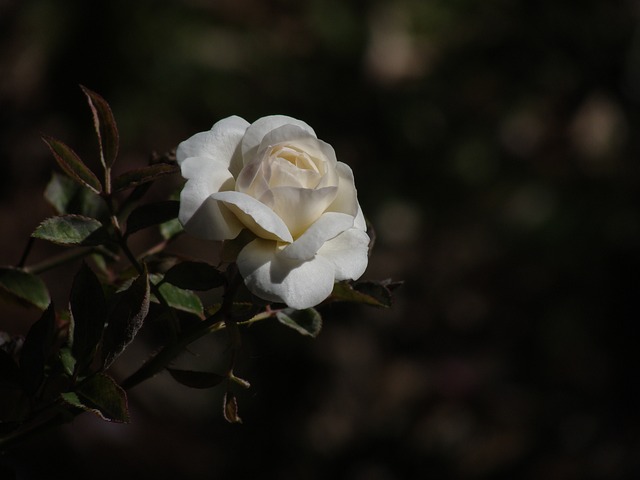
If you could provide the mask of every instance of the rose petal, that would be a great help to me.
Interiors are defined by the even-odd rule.
[[[282,302],[293,308],[300,309],[308,308],[319,304],[330,295],[334,284],[334,269],[331,263],[323,258],[316,258],[307,262],[301,262],[288,259],[278,254],[278,248],[276,242],[257,239],[248,244],[240,253],[237,260],[238,267],[248,289],[257,296],[269,301]]]
[[[359,204],[358,207],[358,212],[355,218],[354,224],[354,228],[356,228],[362,231],[366,232],[367,230],[367,226],[366,221],[361,208]]]
[[[327,187],[319,189],[310,189],[290,187],[277,187],[269,190],[260,200],[271,207],[282,219],[287,226],[293,237],[296,238],[303,234],[322,214],[333,201],[337,192],[337,187]]]
[[[270,159],[269,174],[270,172],[269,187],[286,186],[305,188],[315,188],[322,178],[321,174],[314,170],[300,168],[287,160],[279,157]]]
[[[189,157],[205,157],[217,160],[225,164],[236,176],[242,167],[242,161],[239,147],[246,130],[250,124],[245,120],[237,116],[232,116],[216,122],[209,131],[197,133],[188,139],[180,143],[176,151],[176,160],[180,164]]]
[[[335,165],[337,161],[334,149],[330,145],[316,137],[315,133],[309,131],[297,125],[286,124],[266,133],[259,145],[257,151],[257,157],[261,158],[264,153],[271,147],[279,145],[288,145],[295,147],[320,160]]]
[[[291,259],[300,260],[309,260],[313,258],[319,250],[326,242],[354,226],[354,217],[346,214],[334,212],[330,212],[324,214],[313,224],[297,239],[291,244],[287,246],[281,251],[280,255]]]
[[[248,127],[243,137],[241,149],[244,162],[245,165],[254,160],[259,146],[266,135],[273,130],[284,125],[293,125],[301,128],[314,137],[317,137],[314,131],[309,125],[302,121],[283,115],[273,115],[260,118]]]
[[[224,164],[209,158],[191,157],[181,162],[182,175],[188,180],[181,193],[179,219],[187,232],[201,238],[212,240],[222,240],[235,238],[244,227],[227,209],[209,196],[214,193],[235,188],[233,177]]]
[[[283,221],[274,211],[264,204],[253,198],[243,193],[234,191],[225,191],[212,194],[211,197],[222,202],[235,214],[239,221],[259,237],[270,240],[276,240],[289,243],[293,241],[291,234]]]
[[[328,206],[327,211],[331,211],[345,213],[356,217],[359,207],[357,197],[357,192],[355,186],[353,173],[350,167],[342,162],[337,162],[336,169],[339,177],[338,190],[337,195],[334,201]]]
[[[370,239],[364,231],[356,228],[352,228],[340,234],[334,238],[326,242],[317,252],[316,258],[323,258],[332,264],[335,272],[335,281],[351,279],[356,280],[365,272],[368,262],[368,247]]]

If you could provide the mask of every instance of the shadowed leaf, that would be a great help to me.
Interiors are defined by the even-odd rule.
[[[322,318],[318,311],[313,308],[310,308],[302,310],[296,310],[291,308],[287,308],[276,313],[276,315],[278,320],[283,324],[295,330],[301,334],[307,336],[315,337],[320,333],[322,326]]]
[[[82,161],[72,149],[65,144],[51,137],[44,136],[43,139],[51,151],[60,167],[70,176],[82,185],[90,189],[96,193],[101,193],[102,187],[98,179],[95,175]]]
[[[401,282],[381,281],[383,282],[359,282],[354,284],[347,282],[340,282],[335,284],[330,298],[335,301],[344,301],[365,304],[380,307],[390,307],[393,303],[393,297],[392,290],[401,285]]]
[[[108,211],[105,203],[102,198],[91,190],[84,188],[67,176],[54,172],[47,186],[44,193],[45,198],[54,208],[58,214],[77,214],[93,218],[106,218]]]
[[[179,171],[179,167],[175,164],[170,164],[162,163],[128,171],[115,178],[112,184],[112,190],[116,192],[137,186],[154,180],[163,176],[173,174]]]
[[[212,388],[223,382],[227,377],[210,372],[205,372],[167,368],[168,371],[177,382],[188,387],[200,389]]]
[[[30,328],[24,342],[20,355],[20,370],[25,390],[33,394],[37,391],[44,378],[44,374],[45,364],[53,344],[55,336],[55,311],[51,303],[39,319]]]
[[[105,420],[121,423],[125,423],[129,422],[129,416],[126,392],[109,376],[105,374],[96,374],[81,383],[75,391],[62,393],[61,395],[64,401],[71,405],[93,413]]]
[[[101,244],[108,238],[107,232],[99,221],[95,219],[78,215],[63,215],[61,216],[51,217],[43,221],[32,234],[32,237],[50,241],[57,244],[64,245],[93,246]]]
[[[194,292],[177,287],[168,283],[158,283],[161,281],[162,277],[158,275],[150,275],[150,280],[158,285],[159,290],[167,302],[171,307],[185,312],[194,314],[202,318],[203,314],[203,306],[201,300]],[[154,295],[151,295],[152,300],[157,301]]]
[[[127,220],[127,229],[126,234],[130,235],[135,232],[148,227],[161,224],[177,218],[179,210],[179,202],[171,200],[143,205],[133,210]]]
[[[106,319],[106,304],[101,285],[93,271],[83,262],[72,283],[70,298],[70,305],[72,336],[72,352],[81,368],[89,365],[93,358],[97,345],[101,338]]]
[[[4,293],[4,298],[22,304],[32,305],[42,310],[46,309],[50,302],[50,297],[46,286],[42,280],[35,275],[31,274],[19,269],[7,267],[0,267],[0,292]]]
[[[166,241],[184,232],[184,230],[181,224],[177,218],[164,223],[159,226],[160,232],[162,236]]]
[[[76,361],[69,347],[65,346],[66,347],[61,348],[59,352],[59,359],[64,371],[67,375],[71,377],[75,369]]]
[[[204,262],[181,262],[170,268],[165,274],[163,282],[169,283],[177,287],[190,290],[204,291],[219,287],[224,284],[224,275],[214,267]]]
[[[105,168],[110,168],[115,161],[118,153],[119,136],[116,123],[110,107],[104,98],[98,94],[83,86],[80,87],[86,96],[92,112],[95,130],[97,135],[99,145],[101,162]]]
[[[12,385],[17,385],[21,383],[21,374],[18,366],[12,357],[4,350],[0,349],[0,390],[3,386]]]
[[[117,293],[110,299],[107,320],[107,326],[104,332],[102,344],[102,351],[103,365],[105,369],[119,356],[133,339],[142,325],[148,313],[150,300],[148,276],[146,270],[125,290]]]

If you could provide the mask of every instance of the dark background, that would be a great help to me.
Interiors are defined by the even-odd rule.
[[[251,390],[238,394],[243,426],[225,424],[221,414],[221,391],[193,391],[162,375],[131,392],[132,425],[110,425],[85,414],[66,427],[24,445],[1,461],[25,479],[74,478],[238,478],[391,480],[398,479],[640,479],[640,451],[637,364],[640,240],[639,194],[640,5],[637,1],[559,0],[358,0],[193,0],[184,2],[3,0],[0,11],[0,264],[15,264],[32,229],[51,212],[41,194],[55,164],[39,138],[42,132],[64,140],[95,166],[96,149],[88,110],[78,83],[101,93],[111,104],[121,132],[121,169],[144,165],[151,151],[163,152],[229,114],[250,120],[278,112],[306,120],[354,171],[362,208],[377,229],[378,241],[364,278],[405,280],[392,310],[337,305],[323,311],[326,326],[315,341],[273,323],[254,326],[246,334],[238,374],[252,382]],[[3,307],[2,329],[21,334],[35,318],[33,312]],[[207,367],[224,355],[224,342],[209,338],[193,347],[194,358]],[[55,298],[65,301],[70,273],[46,274]],[[149,352],[133,349],[114,373],[130,372]],[[53,252],[40,244],[32,260]]]

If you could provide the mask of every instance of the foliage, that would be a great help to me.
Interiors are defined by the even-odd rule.
[[[223,417],[231,423],[241,423],[234,388],[249,388],[249,382],[234,375],[236,353],[241,344],[241,329],[258,321],[273,320],[307,336],[316,337],[322,328],[321,312],[316,309],[297,310],[252,299],[240,299],[243,285],[234,263],[226,257],[233,248],[227,248],[222,262],[218,266],[165,251],[166,247],[183,233],[177,219],[179,203],[175,198],[146,203],[141,202],[153,181],[179,171],[170,155],[145,167],[127,171],[112,179],[112,168],[117,160],[119,145],[118,129],[109,104],[97,93],[82,87],[90,107],[98,145],[101,172],[97,175],[65,142],[49,137],[43,138],[64,174],[54,173],[44,195],[57,214],[43,220],[34,231],[20,265],[0,267],[0,292],[5,301],[42,310],[41,316],[31,327],[20,348],[10,349],[0,344],[0,385],[9,393],[0,405],[0,448],[4,449],[42,428],[67,422],[82,412],[90,412],[107,421],[130,422],[127,391],[165,369],[183,386],[202,389],[224,385]],[[217,373],[175,369],[171,363],[196,339],[221,330],[228,331],[227,370]],[[165,334],[161,348],[126,379],[117,379],[110,369],[147,323],[163,326]],[[327,302],[344,301],[387,307],[391,305],[394,283],[338,283]],[[78,259],[82,259],[72,282],[66,306],[53,306],[46,286],[39,274]],[[38,264],[24,265],[35,241],[51,242],[67,250]],[[141,253],[134,253],[129,242],[132,235],[154,228],[162,241]],[[197,292],[212,293],[223,301],[211,304],[210,297]]]

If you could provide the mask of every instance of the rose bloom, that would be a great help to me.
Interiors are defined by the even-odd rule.
[[[179,219],[187,232],[201,238],[221,241],[235,238],[246,228],[256,237],[238,253],[237,265],[248,289],[258,297],[300,309],[317,305],[330,295],[335,281],[360,278],[367,266],[369,240],[363,215],[357,199],[352,170],[344,163],[337,161],[333,148],[317,138],[313,129],[304,122],[286,116],[277,115],[260,118],[252,124],[237,116],[228,117],[216,123],[210,131],[198,133],[181,143],[177,150],[177,160],[186,183],[181,193]]]

